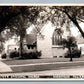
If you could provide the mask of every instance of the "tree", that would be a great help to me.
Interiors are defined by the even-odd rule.
[[[6,39],[2,37],[2,34],[0,34],[0,54],[4,49],[4,45],[3,44],[5,40]]]
[[[4,30],[6,25],[11,18],[16,16],[21,13],[20,12],[19,8],[12,6],[0,6],[0,33]]]
[[[84,32],[80,26],[79,24],[82,22],[84,23],[84,7],[82,6],[44,6],[42,9],[40,19],[42,19],[45,24],[48,20],[52,22],[55,26],[63,28],[66,28],[66,30],[70,31],[70,27],[74,26],[75,25],[78,29],[83,37],[84,37]]]
[[[70,31],[70,27],[74,24],[79,30],[82,36],[84,37],[84,33],[82,29],[79,24],[81,23],[79,22],[84,22],[84,7],[82,6],[1,6],[0,9],[0,33],[6,28],[10,28],[12,32],[13,31],[18,32],[20,29],[20,32],[16,34],[19,36],[20,34],[21,40],[20,38],[21,42],[20,40],[21,45],[23,44],[21,43],[22,41],[21,39],[23,39],[25,35],[26,34],[22,32],[25,32],[25,29],[32,24],[34,24],[38,32],[39,32],[39,28],[43,26],[47,21],[51,21],[56,27],[65,28],[69,31]],[[43,24],[41,25],[39,27],[39,24]]]
[[[55,10],[55,14],[59,13],[58,14],[59,17],[58,18],[60,19],[60,24],[62,27],[65,22],[68,24],[68,27],[71,23],[72,21],[73,23],[78,29],[83,37],[84,39],[84,32],[80,26],[80,24],[79,26],[80,22],[83,22],[84,24],[84,7],[82,6],[52,6],[54,7],[50,7]],[[62,20],[59,18],[63,18],[63,20]],[[69,26],[68,28],[70,28]],[[59,11],[59,12],[58,13],[58,11]],[[61,14],[62,14],[62,15],[61,16]]]
[[[18,36],[20,36],[20,56],[22,56],[23,51],[22,53],[23,49],[23,40],[25,36],[26,32],[26,30],[31,24],[32,26],[33,22],[34,24],[38,16],[39,12],[38,7],[20,7],[20,12],[21,10],[20,14],[19,14],[16,16],[10,19],[6,26],[8,28],[10,28],[10,32],[14,33]]]
[[[84,36],[83,33],[84,35],[84,33],[79,25],[80,22],[84,22],[83,18],[84,19],[83,13],[84,15],[84,7],[82,6],[38,6],[38,9],[40,13],[40,18],[44,24],[47,20],[49,20],[57,26],[58,25],[63,26],[63,24],[67,24],[67,26],[68,28],[71,22],[72,22],[76,25],[80,32],[81,32],[82,36]],[[20,14],[26,10],[24,9],[28,9],[26,11],[31,10],[29,8],[33,9],[31,8],[35,7],[36,9],[36,6],[1,6],[0,9],[0,32],[3,31],[4,28],[10,19]],[[33,21],[33,17],[31,17],[32,22]],[[28,14],[32,12],[30,12],[25,13]],[[37,12],[36,14],[38,14]]]
[[[70,55],[70,61],[72,61],[72,51],[71,47],[78,46],[76,45],[76,41],[75,37],[73,37],[69,36],[67,39],[63,39],[62,42],[63,46],[67,48],[68,48]]]

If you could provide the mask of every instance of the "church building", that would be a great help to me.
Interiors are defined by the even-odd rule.
[[[58,57],[56,58],[60,57],[64,57],[65,52],[66,54],[67,48],[63,48],[62,43],[62,38],[66,37],[64,38],[68,37],[66,36],[69,35],[69,32],[67,32],[62,34],[61,30],[60,32],[61,28],[57,28],[51,25],[53,24],[50,22],[49,22],[42,28],[41,32],[40,30],[41,36],[39,33],[37,36],[37,50],[42,52],[42,58],[49,58]]]

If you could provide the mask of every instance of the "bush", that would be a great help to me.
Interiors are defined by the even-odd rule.
[[[1,56],[2,59],[6,59],[7,57],[6,53]]]
[[[19,52],[15,51],[11,52],[10,53],[10,57],[9,55],[10,58],[19,57]]]
[[[77,58],[81,56],[81,51],[77,49],[75,50],[73,50],[71,54],[72,56],[72,58]],[[70,52],[68,50],[65,54],[65,58],[70,58]]]
[[[22,58],[25,59],[38,59],[41,55],[41,50],[40,52],[36,51],[36,52],[24,53],[22,54]]]
[[[21,59],[31,59],[31,55],[28,54],[30,53],[23,53],[21,57]]]
[[[36,51],[36,52],[24,53],[22,55],[20,59],[38,59],[41,55],[41,50],[40,52]],[[8,57],[12,58],[19,57],[19,52],[13,51],[15,52],[10,52],[10,56]]]

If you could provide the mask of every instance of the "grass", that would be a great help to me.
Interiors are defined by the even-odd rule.
[[[28,59],[24,60],[26,59],[22,60],[23,59],[19,60],[2,60],[2,62],[6,63],[8,65],[14,65],[27,64],[31,64],[38,63],[42,63],[55,62],[65,61],[69,61],[69,58],[59,58],[61,59],[57,58],[49,58],[41,59],[43,58],[39,59]]]
[[[8,65],[15,65],[28,64],[41,63],[45,63],[58,62],[69,62],[70,58],[48,58],[42,59],[43,58],[39,59],[26,59],[14,60],[16,59],[10,60],[2,60],[2,62],[6,63]],[[84,61],[84,57],[80,57],[82,58],[73,58],[73,61]]]

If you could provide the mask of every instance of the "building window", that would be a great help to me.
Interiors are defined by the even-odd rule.
[[[31,48],[33,49],[34,48],[32,44]]]
[[[30,49],[30,45],[27,45],[28,49]]]
[[[58,46],[62,45],[62,33],[61,29],[55,29],[53,33],[52,40],[52,45],[57,45]]]

